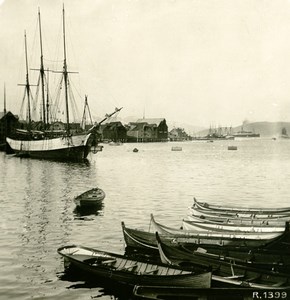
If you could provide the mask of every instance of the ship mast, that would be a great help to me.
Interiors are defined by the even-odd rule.
[[[46,103],[46,120],[48,125],[49,123],[49,69],[47,69],[47,93],[46,98],[47,96]]]
[[[40,9],[38,9],[39,28],[40,40],[40,49],[41,53],[40,62],[40,68],[41,84],[42,96],[43,118],[44,128],[46,129],[47,125],[46,127],[47,121],[46,116],[45,97],[45,92],[44,88],[45,84],[44,80],[45,74],[44,70],[43,57],[42,37],[41,22],[40,13]]]
[[[4,115],[6,115],[6,87],[4,82]]]
[[[87,108],[88,112],[90,119],[91,124],[93,123],[92,120],[91,114],[88,103],[87,99],[87,95],[85,95],[85,102],[83,114],[82,120],[82,124],[81,124],[83,129],[85,129],[86,121],[86,110]]]
[[[67,131],[68,136],[70,133],[69,120],[69,116],[68,97],[68,75],[66,57],[66,48],[65,29],[65,14],[64,5],[63,7],[63,37],[64,55],[64,59],[63,72],[65,88],[65,94],[66,112]]]
[[[30,96],[30,86],[29,82],[28,67],[27,49],[26,30],[24,35],[25,39],[25,50],[26,68],[26,82],[25,87],[27,95],[28,103],[28,131],[32,130],[31,129],[31,113]]]

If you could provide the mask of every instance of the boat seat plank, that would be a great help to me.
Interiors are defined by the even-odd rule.
[[[154,274],[158,273],[159,269],[160,268],[154,268],[156,269],[152,269],[144,272],[144,275]]]
[[[138,271],[139,274],[143,274],[146,270],[148,266],[148,264],[146,263],[141,263],[140,267]]]
[[[136,269],[138,265],[136,262],[135,264],[131,265],[125,266],[119,270],[126,271],[130,271],[128,270],[132,271],[136,270]]]
[[[254,276],[252,277],[247,279],[247,282],[251,282],[257,280],[261,278],[261,274],[256,275],[258,276]]]
[[[115,266],[117,270],[118,268],[119,270],[119,268],[121,265],[123,261],[123,259],[117,259],[116,262]]]
[[[118,269],[121,269],[126,265],[127,259],[122,259],[118,267]]]
[[[117,261],[116,259],[110,259],[102,261],[102,264],[109,265],[115,264]]]
[[[231,279],[239,279],[244,278],[244,275],[234,275],[232,276],[228,276],[224,278]]]

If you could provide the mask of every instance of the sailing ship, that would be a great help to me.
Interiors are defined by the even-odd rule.
[[[66,41],[65,30],[65,11],[63,6],[62,16],[63,38],[63,60],[62,81],[64,85],[66,122],[66,128],[62,135],[47,131],[36,131],[31,129],[31,94],[28,71],[27,47],[26,34],[25,35],[25,48],[26,72],[25,95],[27,99],[28,123],[27,130],[18,130],[18,134],[6,138],[6,142],[10,146],[17,156],[45,159],[51,159],[71,161],[82,161],[88,156],[89,152],[98,153],[96,152],[102,151],[102,146],[98,145],[99,137],[99,128],[101,123],[122,109],[116,108],[114,112],[108,115],[100,122],[92,126],[88,132],[84,132],[76,135],[72,133],[70,126],[69,103],[69,73],[67,66]],[[45,100],[44,85],[45,87],[44,76],[45,72],[43,62],[42,41],[40,17],[40,12],[38,12],[39,21],[40,43],[41,55],[40,70],[42,97],[42,109],[43,129],[49,129],[48,118],[48,107],[49,109],[48,98],[45,104]]]
[[[201,141],[206,140],[204,141],[222,140],[234,140],[234,136],[232,134],[232,128],[230,127],[226,127],[212,128],[212,126],[210,126],[208,133],[206,136],[199,137],[195,137],[195,140],[199,140]]]
[[[289,139],[290,137],[287,132],[286,128],[284,127],[283,126],[281,133],[281,138],[285,139]]]

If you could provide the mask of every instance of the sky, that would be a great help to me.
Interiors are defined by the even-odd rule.
[[[156,118],[163,117],[173,122],[205,127],[214,126],[239,126],[245,119],[251,122],[268,121],[290,121],[290,0],[141,0],[8,0],[0,0],[0,112],[3,106],[4,82],[6,87],[7,109],[19,115],[24,91],[23,86],[17,85],[25,82],[24,32],[26,29],[29,68],[39,68],[40,61],[39,36],[37,25],[38,7],[41,13],[44,59],[45,68],[61,70],[63,56],[61,30],[62,7],[65,6],[67,42],[67,60],[69,70],[77,72],[69,75],[76,91],[75,98],[79,106],[79,114],[82,115],[84,98],[87,94],[91,113],[95,116],[101,117],[113,111],[115,107],[123,107],[119,117]],[[36,84],[38,75],[36,71],[29,70],[30,84]],[[53,73],[49,82],[49,89],[52,95],[57,82]],[[32,86],[32,94],[37,89]]]

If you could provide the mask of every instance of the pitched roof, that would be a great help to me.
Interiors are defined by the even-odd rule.
[[[154,124],[159,125],[163,120],[164,122],[165,118],[142,118],[144,119],[139,119],[135,122],[138,123],[145,123],[147,122],[149,124]]]
[[[16,119],[18,119],[18,116],[13,114],[9,111],[7,111],[6,114],[3,112],[0,112],[0,119],[1,119],[6,115],[7,117],[10,116],[8,117],[12,116]]]

